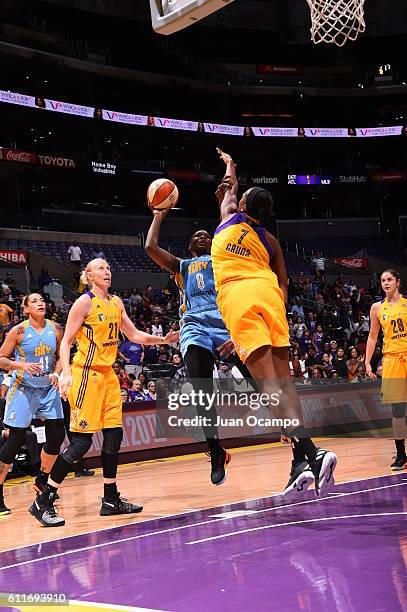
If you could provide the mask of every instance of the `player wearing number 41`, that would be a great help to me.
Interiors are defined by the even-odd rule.
[[[30,426],[33,418],[45,419],[46,440],[41,455],[41,469],[35,481],[35,489],[40,492],[44,490],[49,473],[56,459],[65,436],[63,413],[58,387],[58,377],[61,370],[59,358],[59,350],[62,337],[62,328],[57,324],[45,319],[46,306],[44,298],[36,292],[25,297],[23,301],[24,313],[29,319],[11,329],[0,349],[0,368],[12,371],[12,381],[6,399],[4,423],[9,429],[9,437],[0,452],[0,514],[6,514],[10,512],[4,503],[3,492],[3,484],[12,462],[25,440],[26,428]],[[14,354],[15,360],[9,359]]]
[[[381,327],[383,334],[382,389],[382,403],[392,405],[392,420],[396,449],[396,458],[390,469],[395,471],[400,470],[407,466],[407,459],[405,447],[406,429],[407,383],[407,298],[402,296],[400,292],[400,275],[396,270],[390,269],[384,271],[381,276],[381,285],[385,295],[385,299],[372,305],[370,314],[371,326],[367,343],[365,364],[366,372],[371,378],[375,378],[370,363]]]
[[[178,338],[178,333],[171,332],[165,338],[148,334],[137,330],[127,315],[120,297],[109,295],[112,275],[108,263],[102,259],[94,259],[85,268],[80,280],[90,287],[89,291],[76,300],[69,313],[64,336],[61,343],[60,354],[62,372],[59,382],[59,390],[64,400],[68,397],[71,409],[70,429],[73,433],[71,444],[58,457],[52,469],[44,492],[39,495],[30,508],[30,512],[43,526],[50,527],[64,525],[65,521],[55,512],[54,503],[57,490],[75,463],[81,459],[91,448],[93,433],[103,430],[103,443],[101,456],[104,482],[104,494],[99,515],[129,514],[141,512],[142,506],[126,502],[121,498],[116,486],[118,455],[123,435],[122,424],[122,405],[119,382],[112,368],[117,353],[119,329],[123,332],[130,341],[144,345],[159,344],[169,344]],[[69,360],[71,346],[76,338],[78,346],[71,370]]]
[[[314,481],[317,496],[326,496],[334,482],[333,473],[338,459],[333,452],[316,448],[304,429],[300,402],[290,375],[288,349],[290,345],[285,306],[287,298],[287,277],[283,255],[278,240],[263,227],[271,217],[273,198],[267,190],[256,188],[246,190],[239,202],[237,197],[238,187],[235,164],[229,155],[218,149],[218,155],[226,165],[226,173],[222,183],[218,188],[217,195],[220,203],[221,223],[216,230],[211,251],[218,306],[238,354],[264,393],[270,397],[277,391],[280,395],[279,407],[270,408],[279,418],[290,419],[293,425],[288,432],[292,442],[293,460],[290,478],[284,492],[285,498],[294,497],[303,492]]]

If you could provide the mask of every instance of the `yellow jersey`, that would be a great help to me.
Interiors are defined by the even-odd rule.
[[[401,296],[397,303],[391,303],[384,299],[381,303],[378,313],[378,318],[382,328],[384,338],[383,349],[383,355],[390,354],[407,353],[407,298]]]
[[[111,367],[116,359],[118,346],[119,333],[121,325],[122,313],[121,300],[116,296],[109,296],[109,301],[108,303],[88,290],[87,294],[91,299],[91,309],[76,337],[78,344],[78,349],[73,361],[74,365],[86,368],[90,368]]]
[[[277,277],[270,266],[273,253],[265,235],[265,229],[256,224],[250,225],[244,213],[238,212],[233,215],[231,219],[218,226],[213,239],[211,252],[216,291],[219,291],[220,286],[228,282],[252,279],[263,279],[278,287]]]

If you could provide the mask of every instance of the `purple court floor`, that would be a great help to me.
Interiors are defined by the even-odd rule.
[[[0,592],[16,592],[61,591],[74,600],[115,605],[180,612],[255,610],[313,610],[347,612],[407,611],[407,472],[399,474],[337,485],[327,498],[318,501],[311,490],[301,502],[283,504],[280,497],[272,497],[133,524],[0,553]]]

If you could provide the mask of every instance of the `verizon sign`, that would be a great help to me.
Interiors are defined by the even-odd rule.
[[[76,168],[76,164],[72,158],[67,158],[58,156],[48,155],[38,155],[38,163],[41,165],[54,167],[65,168]]]
[[[23,151],[15,149],[4,148],[0,148],[0,159],[4,161],[10,161],[14,162],[23,163],[36,164],[37,160],[36,154],[31,152]]]
[[[18,264],[23,265],[27,264],[27,253],[24,251],[2,250],[0,252],[0,259],[3,260],[8,261],[14,264]]]
[[[335,257],[334,262],[340,265],[346,266],[352,268],[362,269],[366,269],[368,266],[368,260],[366,257],[354,258],[346,257],[348,258],[336,258]]]

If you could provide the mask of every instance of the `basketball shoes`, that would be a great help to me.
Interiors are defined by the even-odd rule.
[[[143,510],[143,506],[138,505],[130,503],[126,501],[122,498],[120,498],[120,493],[117,493],[116,499],[112,500],[104,498],[98,498],[102,501],[100,512],[100,516],[107,516],[121,514],[127,514],[138,513]]]
[[[6,515],[11,513],[11,511],[10,509],[6,507],[3,496],[0,496],[0,516]]]
[[[392,463],[390,467],[392,471],[400,471],[407,467],[407,456],[402,457],[396,456],[394,458],[394,462]]]
[[[29,509],[30,514],[36,518],[44,527],[56,527],[65,525],[65,520],[57,515],[58,513],[54,506],[56,493],[47,490],[37,496],[37,497]]]
[[[230,463],[231,459],[231,454],[220,446],[207,453],[210,457],[211,461],[211,482],[216,486],[222,485],[225,481],[227,476],[227,472],[226,467]]]
[[[290,500],[298,498],[301,498],[311,484],[314,483],[314,474],[309,464],[306,460],[298,462],[293,461],[292,462],[292,467],[289,480],[284,490],[283,494],[284,500]]]
[[[315,492],[317,497],[326,497],[329,492],[333,487],[335,482],[333,474],[337,463],[337,455],[331,451],[318,448],[315,459],[311,464],[312,469],[315,481]]]

